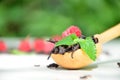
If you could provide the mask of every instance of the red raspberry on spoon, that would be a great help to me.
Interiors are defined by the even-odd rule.
[[[51,38],[55,41],[58,41],[62,39],[62,36],[56,35]]]
[[[74,33],[75,35],[76,33],[76,36],[80,37],[82,34],[80,29],[76,26],[70,26],[69,28],[62,33],[62,37],[65,37],[69,35]]]

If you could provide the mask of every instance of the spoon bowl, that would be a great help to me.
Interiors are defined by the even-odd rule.
[[[56,63],[64,68],[71,69],[78,69],[86,66],[92,63],[93,62],[89,57],[82,49],[80,49],[76,50],[76,51],[72,53],[73,52],[67,52],[63,55],[59,54],[53,54],[51,55],[54,60]],[[102,48],[101,44],[97,43],[99,44],[96,44],[97,54],[97,58],[99,56],[102,50]],[[73,57],[70,56],[73,54]]]

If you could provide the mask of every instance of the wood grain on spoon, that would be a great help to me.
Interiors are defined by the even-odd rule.
[[[99,43],[103,44],[118,37],[120,36],[120,23],[111,28],[100,34],[96,34],[95,37],[97,37],[99,39]]]

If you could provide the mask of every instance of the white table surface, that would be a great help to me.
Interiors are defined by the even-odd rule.
[[[0,80],[120,80],[120,69],[117,64],[117,62],[120,62],[120,39],[116,39],[118,40],[114,40],[108,43],[103,45],[103,51],[107,51],[111,54],[109,55],[105,55],[107,54],[102,53],[100,57],[95,63],[97,63],[98,62],[99,64],[98,65],[92,64],[92,65],[82,69],[76,70],[67,70],[62,68],[52,69],[45,67],[51,63],[55,62],[50,58],[50,60],[47,60],[48,55],[18,55],[12,55],[4,53],[5,54],[0,54]],[[99,62],[101,61],[105,62],[104,61],[114,60],[118,59],[117,61],[106,63],[101,63],[101,65]],[[85,76],[85,75],[89,75],[91,76],[86,79],[82,79],[79,77]],[[37,65],[41,65],[37,67],[34,66]]]

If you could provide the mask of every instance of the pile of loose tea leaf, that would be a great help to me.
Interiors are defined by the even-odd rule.
[[[57,53],[62,54],[64,55],[65,52],[72,52],[76,51],[76,50],[81,48],[80,44],[78,43],[71,45],[61,45],[54,47],[55,48],[51,51],[49,56],[48,59],[50,58],[51,54],[59,54]],[[98,42],[98,38],[96,38],[93,36],[92,35],[92,39],[95,44],[99,43]],[[55,41],[52,39],[51,39],[48,41],[55,44],[57,41]],[[86,36],[83,35],[79,38],[83,39],[86,39]],[[73,55],[70,56],[73,58]]]

